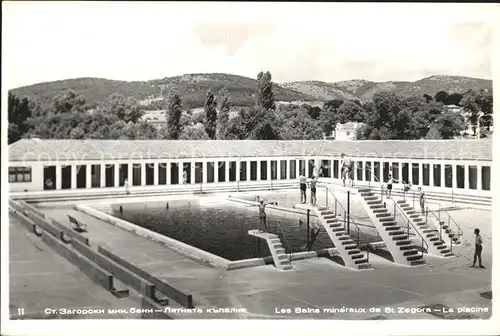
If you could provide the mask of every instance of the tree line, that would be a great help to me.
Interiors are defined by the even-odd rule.
[[[8,101],[8,141],[12,143],[22,138],[36,137],[46,139],[197,139],[201,140],[210,139],[232,140],[241,139],[257,139],[307,140],[322,139],[325,134],[331,134],[338,123],[355,122],[365,123],[356,136],[360,139],[451,139],[461,134],[470,123],[475,134],[478,120],[480,127],[492,126],[492,110],[493,102],[491,90],[469,90],[463,94],[440,91],[433,97],[428,95],[404,97],[389,91],[376,92],[370,102],[334,99],[325,103],[322,108],[306,104],[277,106],[274,97],[271,72],[258,73],[254,97],[254,106],[232,109],[230,96],[225,86],[215,94],[209,89],[206,95],[203,114],[183,109],[182,96],[174,90],[164,100],[166,125],[158,127],[142,119],[144,112],[136,99],[118,94],[113,94],[97,106],[87,104],[85,97],[71,90],[56,96],[48,107],[44,107],[35,100],[17,97],[9,92]],[[466,113],[462,114],[447,110],[444,105],[460,105]]]

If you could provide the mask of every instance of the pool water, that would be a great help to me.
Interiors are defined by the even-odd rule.
[[[248,235],[248,230],[259,228],[258,207],[233,203],[226,201],[210,204],[196,199],[186,200],[168,201],[168,210],[165,202],[137,203],[122,205],[124,212],[120,213],[118,204],[114,205],[107,212],[114,216],[169,237],[183,242],[232,261],[269,256],[270,252],[265,241],[256,237]],[[288,214],[278,215],[274,212],[268,214],[268,225],[272,228],[267,231],[274,232],[281,236],[281,232],[273,229],[278,223],[286,237],[286,242],[282,239],[283,245],[287,253],[301,251],[306,242],[307,231],[305,224],[299,225],[299,217],[295,214]],[[315,242],[313,250],[334,247],[326,232],[322,231]]]

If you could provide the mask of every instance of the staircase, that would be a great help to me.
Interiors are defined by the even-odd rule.
[[[411,220],[414,225],[413,227],[418,230],[420,234],[426,241],[429,247],[427,252],[442,257],[450,257],[454,256],[450,249],[441,238],[438,231],[431,229],[418,213],[408,204],[406,200],[398,200],[396,203],[400,210]]]
[[[426,211],[428,212],[428,222],[433,223],[437,231],[440,232],[444,231],[444,234],[448,236],[449,240],[448,239],[443,242],[451,248],[451,244],[456,245],[460,244],[460,236],[464,233],[455,221],[456,228],[456,232],[452,230],[450,226],[446,222],[441,220],[433,211],[426,207]],[[445,213],[449,216],[451,215]]]
[[[345,263],[345,266],[356,269],[368,269],[372,268],[365,255],[358,247],[356,243],[345,231],[343,225],[336,217],[333,211],[330,210],[326,207],[313,207],[312,210],[317,216],[319,221],[326,231],[340,255]]]
[[[249,230],[247,234],[266,240],[268,246],[273,258],[274,263],[277,269],[282,270],[288,270],[293,269],[288,255],[286,254],[280,239],[277,235],[270,233],[257,230]]]
[[[370,219],[378,231],[386,246],[396,263],[412,266],[425,264],[422,254],[417,249],[415,245],[411,243],[408,234],[399,226],[390,212],[385,208],[381,199],[373,192],[371,188],[361,187],[357,189],[363,201],[362,203]]]

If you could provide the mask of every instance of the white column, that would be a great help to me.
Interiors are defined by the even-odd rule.
[[[219,167],[219,161],[214,161],[214,183],[220,182],[219,181],[218,175]]]
[[[375,161],[371,161],[371,165],[370,168],[371,166],[370,180],[371,182],[375,182],[376,181],[375,176]]]
[[[403,179],[403,162],[399,162],[398,166],[399,172],[399,180],[402,181]]]
[[[178,178],[179,184],[183,184],[183,178],[184,166],[184,162],[178,162],[178,168],[179,166],[178,173]]]
[[[384,180],[385,167],[384,169],[385,164],[384,166],[384,161],[381,161],[379,162],[380,166],[380,182],[382,183],[386,182]]]
[[[430,187],[434,187],[434,167],[433,163],[429,163],[429,185]]]
[[[307,158],[304,159],[305,165],[304,169],[305,171],[305,176],[308,177],[310,176],[309,167],[309,159]]]
[[[229,170],[230,166],[230,161],[225,161],[225,182],[229,182],[230,181],[229,176],[230,168]]]
[[[470,188],[469,179],[469,165],[464,165],[464,189],[468,189]]]
[[[408,169],[408,183],[412,185],[413,185],[413,162],[409,161],[408,163],[407,161]]]
[[[118,187],[119,185],[119,179],[120,165],[119,163],[115,163],[114,166],[114,183],[113,187]]]
[[[452,187],[453,189],[457,189],[457,166],[454,162],[452,165]]]
[[[418,185],[422,186],[424,185],[423,180],[423,163],[418,163],[418,171],[419,181]]]
[[[143,186],[147,185],[146,184],[146,165],[148,165],[151,163],[142,163],[140,164],[141,174],[141,181],[140,185]]]
[[[277,164],[276,171],[277,169],[276,175],[276,179],[279,180],[281,179],[281,158],[278,158],[277,160]]]
[[[441,187],[445,187],[445,164],[441,164],[441,172],[440,177],[441,181],[440,185]]]
[[[133,163],[129,161],[128,163],[127,170],[127,175],[128,183],[129,187],[133,187],[134,186],[133,181]]]
[[[76,189],[77,173],[77,169],[79,165],[71,165],[71,189]]]
[[[300,160],[297,159],[295,160],[296,162],[295,170],[296,176],[297,179],[299,177],[301,172],[300,169]]]
[[[92,166],[93,165],[89,164],[85,166],[86,172],[86,188],[91,188],[92,186]]]
[[[56,190],[60,190],[61,188],[62,182],[61,184],[62,176],[62,166],[60,165],[55,165],[56,175],[56,179],[55,184]],[[45,181],[44,182],[45,184]]]
[[[261,161],[257,160],[257,181],[260,181],[261,179]]]
[[[240,181],[241,171],[241,161],[237,160],[239,161],[236,161],[236,171],[235,175],[236,181]]]
[[[171,165],[171,164],[170,160],[169,162],[166,162],[166,169],[167,185],[171,185],[172,183]]]
[[[158,162],[154,162],[153,171],[154,176],[154,180],[153,184],[156,186],[159,185],[159,164]]]
[[[203,163],[202,161],[202,175],[203,183],[207,183],[208,179],[207,178],[208,174],[207,170],[208,170],[207,168],[208,164],[205,160]]]
[[[271,172],[272,174],[271,165],[272,160],[271,162],[271,160],[267,160],[266,169],[266,173],[268,181],[269,180],[271,180]]]
[[[102,162],[100,164],[100,187],[103,188],[106,186],[106,163]]]
[[[191,184],[195,184],[196,183],[195,172],[196,174],[195,163],[193,160],[191,163]]]
[[[477,190],[483,190],[482,187],[482,167],[481,165],[477,165]]]
[[[247,160],[249,161],[246,161],[246,181],[250,181],[251,173],[250,175],[251,169],[251,161]]]

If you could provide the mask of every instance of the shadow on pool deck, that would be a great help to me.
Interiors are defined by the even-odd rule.
[[[192,293],[196,308],[245,308],[247,313],[237,314],[178,314],[179,318],[309,318],[336,319],[365,319],[382,315],[378,313],[363,312],[337,313],[294,313],[295,308],[319,309],[337,307],[363,308],[378,307],[402,307],[409,308],[440,303],[450,307],[477,306],[489,308],[489,313],[473,314],[479,318],[488,318],[491,313],[491,300],[481,297],[480,293],[491,290],[491,269],[472,269],[468,267],[470,248],[466,246],[454,248],[460,256],[446,259],[426,256],[427,265],[411,267],[397,265],[381,257],[371,253],[370,260],[375,269],[363,271],[353,271],[325,258],[310,259],[291,262],[294,270],[282,272],[270,265],[226,271],[221,269],[207,267],[177,253],[160,244],[113,226],[81,213],[71,212],[88,224],[90,242],[92,246],[103,245],[115,253],[183,291]],[[382,314],[389,319],[426,319],[437,318],[426,313],[406,314]],[[67,209],[45,210],[48,216],[67,223]],[[485,265],[491,265],[491,255],[484,255]],[[277,310],[290,308],[292,313],[279,314]],[[491,251],[491,246],[485,246],[485,250]]]

